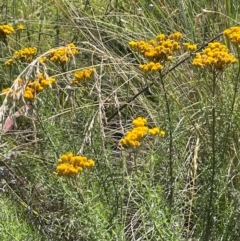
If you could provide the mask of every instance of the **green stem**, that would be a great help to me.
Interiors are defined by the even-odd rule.
[[[81,187],[80,189],[76,178],[77,177],[73,178],[73,183],[76,188],[77,193],[80,201],[82,204],[83,205],[85,205],[85,202],[83,194],[81,190]],[[86,206],[86,210],[89,211],[87,205]]]
[[[234,107],[238,91],[238,87],[240,72],[240,61],[238,61],[238,70],[235,80],[234,93],[231,109],[230,116],[232,116],[234,109]],[[238,54],[238,58],[237,56],[238,60],[240,60],[240,52],[238,47],[237,49]]]
[[[211,170],[210,190],[208,209],[207,207],[207,222],[205,235],[205,240],[208,241],[210,237],[212,229],[213,223],[214,205],[213,200],[214,202],[214,188],[216,169],[216,149],[215,145],[216,139],[215,141],[216,135],[216,110],[215,106],[216,100],[215,101],[216,93],[216,79],[217,81],[216,75],[216,71],[213,72],[213,77],[212,96],[212,114],[211,112],[212,118],[212,131],[211,136],[212,134],[211,144],[212,152],[212,156],[211,165],[212,163]]]
[[[164,93],[164,97],[166,105],[167,116],[168,126],[169,144],[169,184],[170,188],[169,199],[170,210],[173,204],[174,188],[173,165],[173,139],[172,126],[171,113],[170,106],[168,98],[167,93],[163,79],[161,75],[160,74],[160,79],[162,87]]]

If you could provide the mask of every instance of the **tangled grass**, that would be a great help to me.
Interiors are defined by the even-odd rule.
[[[1,195],[0,200],[4,205],[0,223],[1,241],[13,237],[20,240],[145,240],[238,240],[239,226],[237,221],[239,217],[239,96],[239,28],[236,24],[239,17],[238,1],[214,3],[202,0],[197,3],[190,1],[98,1],[35,0],[34,3],[20,1],[4,2],[1,6],[0,42],[1,56],[0,74],[1,80],[1,157],[0,165]],[[19,222],[25,223],[23,228],[17,228],[17,222],[9,222],[17,214]],[[59,173],[72,175],[55,175]],[[8,201],[13,207],[9,208]]]

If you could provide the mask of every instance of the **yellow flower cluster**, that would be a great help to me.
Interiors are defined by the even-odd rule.
[[[72,85],[78,85],[78,84],[91,78],[94,73],[94,69],[92,68],[88,68],[90,69],[86,69],[80,70],[75,72],[73,80],[71,82]]]
[[[232,27],[223,31],[223,33],[226,37],[230,39],[230,41],[234,44],[240,44],[240,27],[236,26],[234,27]]]
[[[61,156],[58,160],[57,173],[58,176],[62,176],[73,177],[75,176],[85,168],[92,168],[95,164],[95,162],[91,159],[87,159],[87,157],[83,156],[74,156],[72,152],[67,153],[69,154],[65,154]]]
[[[73,56],[78,54],[78,51],[76,47],[73,43],[69,43],[71,44],[67,44],[65,47],[61,47],[57,49],[51,51],[48,57],[52,62],[59,64],[64,64],[68,62]]]
[[[5,36],[8,35],[14,32],[14,28],[12,26],[8,25],[0,25],[0,39],[3,38],[7,37]]]
[[[158,62],[157,63],[150,61],[152,62],[146,63],[148,64],[143,64],[139,65],[139,68],[145,72],[149,72],[150,71],[154,72],[162,69],[163,66]]]
[[[184,45],[189,52],[193,52],[197,49],[197,45],[195,44],[187,43],[182,44]]]
[[[37,52],[37,48],[35,47],[29,47],[25,48],[15,52],[13,56],[13,59],[22,61],[23,62],[30,62],[32,61],[34,56],[35,56]]]
[[[229,64],[237,62],[237,59],[231,54],[229,52],[226,46],[218,42],[213,42],[215,43],[209,43],[207,47],[204,49],[202,53],[197,53],[195,58],[194,59],[192,64],[197,67],[202,68],[206,68],[211,67],[211,66],[217,70],[221,71],[225,69]]]
[[[39,73],[35,81],[28,83],[28,84],[25,89],[24,94],[24,98],[27,100],[31,101],[35,99],[37,94],[41,92],[48,87],[56,82],[56,79],[51,77],[49,77],[47,78],[43,73]]]
[[[225,36],[229,38],[232,43],[236,44],[240,44],[240,28],[239,26],[236,26],[232,27],[228,29],[226,29],[223,33]]]
[[[13,55],[13,57],[6,61],[5,64],[6,65],[12,65],[14,61],[14,60],[18,60],[22,62],[31,62],[36,54],[37,52],[37,48],[35,47],[29,47],[25,48],[15,52]]]
[[[35,99],[37,94],[41,92],[52,84],[56,82],[55,78],[50,77],[48,78],[42,73],[40,73],[34,81],[30,82],[29,82],[24,91],[23,94],[24,99],[27,100],[31,101]],[[19,78],[20,79],[14,80],[18,83],[17,84],[14,88],[7,88],[2,90],[3,95],[4,94],[5,94],[9,95],[7,96],[14,99],[16,94],[20,93],[20,91],[24,88],[24,84],[23,80]]]
[[[120,145],[124,147],[133,147],[135,148],[140,146],[141,142],[146,135],[149,134],[155,136],[159,135],[160,136],[164,137],[165,135],[165,131],[161,130],[157,127],[152,128],[148,128],[146,125],[147,123],[147,119],[142,117],[137,117],[139,118],[134,119],[132,123],[133,123],[133,129],[127,132],[125,136],[120,140]]]
[[[171,60],[174,52],[175,51],[181,48],[178,42],[181,38],[182,34],[178,32],[171,34],[167,39],[164,34],[159,34],[156,38],[156,40],[150,40],[149,42],[143,41],[135,42],[137,41],[130,41],[129,45],[134,50],[139,52],[144,56],[151,61],[156,62],[162,62]]]
[[[162,69],[162,65],[165,61],[169,61],[172,59],[173,55],[176,50],[180,49],[179,41],[182,37],[182,34],[180,32],[176,32],[171,34],[167,37],[163,34],[159,34],[156,38],[156,40],[153,40],[153,39],[148,42],[142,40],[140,41],[131,41],[130,40],[129,45],[133,50],[138,52],[148,59],[150,62],[146,64],[140,65],[140,69],[141,69],[146,72],[152,71],[155,72]]]

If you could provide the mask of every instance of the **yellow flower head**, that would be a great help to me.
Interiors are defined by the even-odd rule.
[[[137,42],[136,42],[132,40],[132,41],[129,42],[129,46],[134,49],[135,48],[137,47]]]
[[[158,42],[163,42],[161,41],[165,40],[165,35],[163,34],[159,34],[159,36],[158,34],[156,38]]]
[[[166,133],[165,131],[161,130],[159,134],[161,137],[165,137]]]
[[[39,58],[39,63],[43,64],[45,62],[47,58],[44,56]]]
[[[30,89],[26,89],[24,92],[23,97],[24,95],[24,99],[31,101],[35,99],[35,97],[34,92]]]
[[[133,123],[134,127],[142,127],[146,125],[147,121],[147,119],[142,117],[136,117],[138,118],[134,119],[132,123]]]
[[[184,45],[189,52],[193,52],[197,49],[197,45],[196,44],[184,43]]]
[[[18,24],[16,30],[23,30],[24,29],[24,25],[22,24]]]
[[[11,66],[13,63],[13,59],[11,58],[7,60],[4,64],[8,66]]]
[[[157,127],[153,127],[155,128],[149,129],[149,134],[156,136],[156,135],[160,134],[160,129]]]
[[[14,32],[14,30],[12,26],[8,25],[0,25],[0,39],[6,37],[6,35],[8,35]]]
[[[173,40],[178,41],[182,38],[182,34],[180,32],[176,32],[174,33],[173,33],[169,35],[169,39]]]

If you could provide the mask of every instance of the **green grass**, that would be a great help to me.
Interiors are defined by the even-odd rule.
[[[18,240],[16,241],[23,240],[47,240],[45,236],[38,231],[33,229],[29,224],[29,220],[24,220],[25,212],[26,214],[27,210],[15,202],[11,201],[11,199],[2,194],[0,199],[1,209],[0,220],[1,218],[0,225],[0,236],[1,240],[5,241],[12,240]]]
[[[20,23],[24,25],[24,30],[16,31],[0,43],[0,69],[1,89],[10,87],[18,76],[28,81],[34,80],[37,73],[44,72],[49,76],[56,78],[56,83],[39,94],[34,102],[29,102],[29,111],[13,119],[13,130],[5,132],[3,126],[0,135],[0,169],[7,170],[7,174],[0,174],[6,195],[1,194],[0,233],[1,240],[69,240],[98,241],[113,240],[126,241],[141,240],[204,241],[213,240],[234,241],[239,240],[239,159],[239,64],[232,65],[215,77],[212,73],[192,66],[194,55],[184,59],[188,55],[182,47],[174,56],[171,62],[164,67],[162,74],[144,74],[138,66],[147,60],[128,46],[131,40],[150,40],[160,33],[169,34],[178,31],[183,34],[183,42],[197,43],[199,48],[218,36],[216,40],[226,44],[239,60],[239,51],[219,33],[236,24],[240,17],[238,1],[192,1],[188,0],[154,1],[94,1],[37,0],[35,1],[4,1],[0,6],[1,11],[0,24],[10,24],[15,28]],[[137,153],[128,149],[120,150],[118,146],[120,140],[131,127],[132,120],[139,116],[146,117],[150,128],[156,126],[166,131],[165,138],[145,138]],[[95,168],[83,171],[75,178],[59,177],[55,174],[59,156],[70,151],[87,156],[95,161]],[[48,56],[50,50],[73,42],[80,52],[66,65],[59,65],[50,61],[37,65],[38,56]],[[39,49],[32,63],[18,63],[10,67],[3,64],[18,50],[29,46]],[[13,115],[26,104],[22,98],[13,100],[1,95],[1,124],[5,123],[7,116]],[[92,66],[96,70],[93,77],[80,86],[74,87],[70,84],[76,70],[81,70]]]

